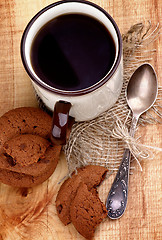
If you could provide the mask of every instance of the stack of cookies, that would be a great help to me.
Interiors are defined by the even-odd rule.
[[[21,108],[14,109],[4,114],[0,119],[0,181],[6,184],[17,187],[31,187],[41,183],[48,179],[54,171],[57,165],[61,149],[61,146],[53,146],[50,141],[50,134],[52,122],[52,118],[48,114],[37,108],[23,107]]]

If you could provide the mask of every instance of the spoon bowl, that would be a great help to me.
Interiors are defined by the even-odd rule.
[[[128,105],[131,109],[133,113],[132,121],[129,134],[133,137],[134,135],[139,116],[150,108],[154,103],[157,97],[158,87],[156,74],[153,68],[150,64],[147,63],[142,65],[135,71],[130,80],[127,87],[126,94],[126,98]],[[128,193],[129,176],[130,162],[131,154],[129,149],[125,149],[121,163],[118,171],[109,193],[106,203],[106,207],[108,211],[108,216],[112,219],[116,219],[121,217],[125,211],[127,203]]]
[[[157,85],[157,79],[156,74],[153,68],[149,63],[141,65],[136,71],[135,71],[130,80],[127,87],[127,91],[126,96],[128,105],[131,109],[135,115],[140,115],[149,109],[154,103],[156,99],[158,86]]]

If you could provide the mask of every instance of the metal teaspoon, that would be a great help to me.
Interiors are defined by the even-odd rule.
[[[133,116],[129,134],[133,137],[135,132],[136,126],[139,118],[141,114],[148,110],[154,103],[157,97],[158,87],[156,74],[153,68],[150,64],[147,63],[140,66],[133,74],[128,84],[126,92],[126,98],[128,105],[133,112]],[[126,208],[128,194],[129,172],[130,164],[130,160],[131,154],[129,149],[125,149],[121,163],[118,171],[109,193],[107,199],[106,203],[106,207],[108,211],[108,216],[112,219],[116,219],[120,218],[123,214]]]

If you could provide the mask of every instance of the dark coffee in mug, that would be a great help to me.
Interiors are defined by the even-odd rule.
[[[43,26],[36,35],[33,41],[30,54],[31,56],[31,61],[34,71],[41,80],[52,87],[62,90],[69,91],[81,90],[89,87],[100,81],[110,70],[115,60],[116,49],[115,48],[115,44],[107,28],[100,22],[94,18],[87,15],[79,14],[64,14],[53,19]]]

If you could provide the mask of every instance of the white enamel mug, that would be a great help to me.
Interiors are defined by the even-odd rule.
[[[114,105],[118,98],[122,89],[123,77],[122,43],[121,35],[116,23],[110,15],[103,9],[97,5],[91,2],[82,0],[66,0],[64,1],[59,1],[48,6],[43,9],[34,16],[28,24],[23,34],[21,44],[21,55],[24,66],[31,79],[32,83],[37,94],[41,99],[47,108],[53,111],[54,108],[57,104],[57,110],[55,109],[55,113],[53,118],[57,118],[57,120],[53,120],[54,124],[52,135],[54,135],[56,139],[65,138],[65,136],[60,136],[66,134],[67,123],[68,119],[68,112],[71,117],[75,118],[75,121],[85,121],[93,119]],[[43,26],[51,20],[63,14],[69,14],[71,13],[85,14],[94,18],[103,23],[110,33],[115,44],[116,49],[114,62],[111,68],[103,78],[98,80],[96,84],[84,89],[73,91],[67,91],[54,88],[43,82],[34,70],[32,66],[30,53],[33,40],[36,35]],[[62,129],[65,126],[64,133]],[[65,143],[64,139],[61,143]]]

